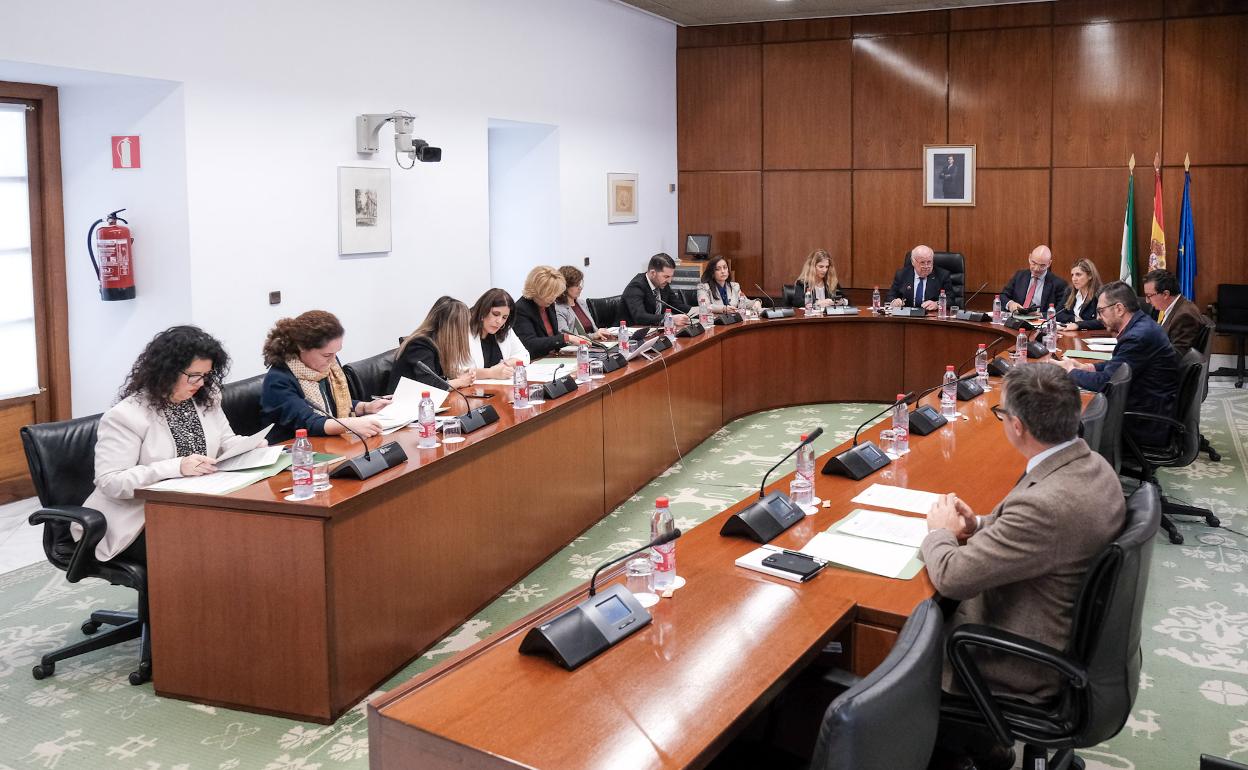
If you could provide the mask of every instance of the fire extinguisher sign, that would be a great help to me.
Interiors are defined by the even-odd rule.
[[[111,136],[112,169],[141,169],[140,158],[140,138],[137,134],[128,136]]]

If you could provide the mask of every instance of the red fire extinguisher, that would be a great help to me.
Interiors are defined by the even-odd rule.
[[[97,220],[88,232],[88,250],[99,281],[101,298],[106,301],[133,299],[136,295],[133,271],[133,238],[127,221],[118,216],[125,208],[109,213],[106,218]],[[106,221],[106,226],[98,227]]]

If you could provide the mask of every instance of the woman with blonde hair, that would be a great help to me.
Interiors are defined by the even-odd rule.
[[[275,424],[268,436],[269,442],[278,443],[293,438],[296,428],[307,428],[309,436],[339,435],[351,430],[364,437],[375,435],[381,431],[379,420],[369,416],[390,403],[386,398],[365,402],[352,400],[345,375],[337,359],[343,343],[344,329],[337,317],[327,311],[311,310],[293,318],[280,319],[269,332],[263,347],[264,363],[269,367],[263,382],[261,397],[262,421]]]
[[[470,315],[468,307],[461,301],[444,295],[436,301],[421,324],[403,340],[396,352],[395,364],[391,372],[389,391],[394,392],[402,376],[441,389],[444,381],[459,389],[473,384],[476,370],[469,351]],[[420,362],[433,371],[432,376],[419,366]]]
[[[1072,289],[1068,292],[1064,306],[1057,312],[1056,319],[1064,331],[1089,330],[1105,329],[1104,325],[1096,316],[1096,297],[1103,284],[1095,265],[1089,259],[1081,258],[1075,262],[1071,269],[1071,283]]]
[[[532,269],[526,278],[522,295],[515,303],[514,331],[534,359],[549,354],[565,345],[578,343],[587,338],[568,332],[560,332],[554,303],[566,290],[566,280],[558,270],[549,266],[539,266]]]
[[[791,303],[793,307],[805,307],[805,295],[808,291],[813,293],[813,300],[815,308],[825,308],[830,306],[848,304],[838,293],[838,282],[836,269],[830,253],[823,249],[817,249],[808,256],[796,281],[794,293]]]

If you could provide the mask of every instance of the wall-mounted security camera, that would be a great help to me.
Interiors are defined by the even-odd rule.
[[[371,154],[379,151],[379,133],[382,126],[387,123],[393,123],[396,162],[401,168],[410,169],[418,162],[441,162],[441,148],[430,146],[425,140],[416,138],[412,135],[415,116],[401,110],[390,113],[382,114],[361,114],[356,118],[357,152],[364,154]],[[412,162],[410,166],[403,166],[400,158],[400,154],[409,156]]]

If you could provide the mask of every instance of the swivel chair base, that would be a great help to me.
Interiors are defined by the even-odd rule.
[[[1209,509],[1177,502],[1170,500],[1162,493],[1160,498],[1162,507],[1161,526],[1167,533],[1169,539],[1172,544],[1181,545],[1184,541],[1182,534],[1178,532],[1172,517],[1180,515],[1204,519],[1205,525],[1214,528],[1220,527],[1220,519]]]
[[[89,638],[46,654],[32,670],[33,679],[41,680],[55,673],[55,663],[137,638],[141,638],[140,667],[129,675],[130,685],[139,685],[151,680],[152,670],[150,638],[146,624],[139,620],[137,612],[100,610],[92,613],[89,620],[81,624],[81,632]],[[102,625],[115,626],[106,632],[97,634]]]
[[[1024,746],[1022,767],[1028,770],[1085,770],[1085,761],[1075,755],[1074,751],[1070,748],[1058,750],[1050,758],[1045,749],[1030,745]]]

